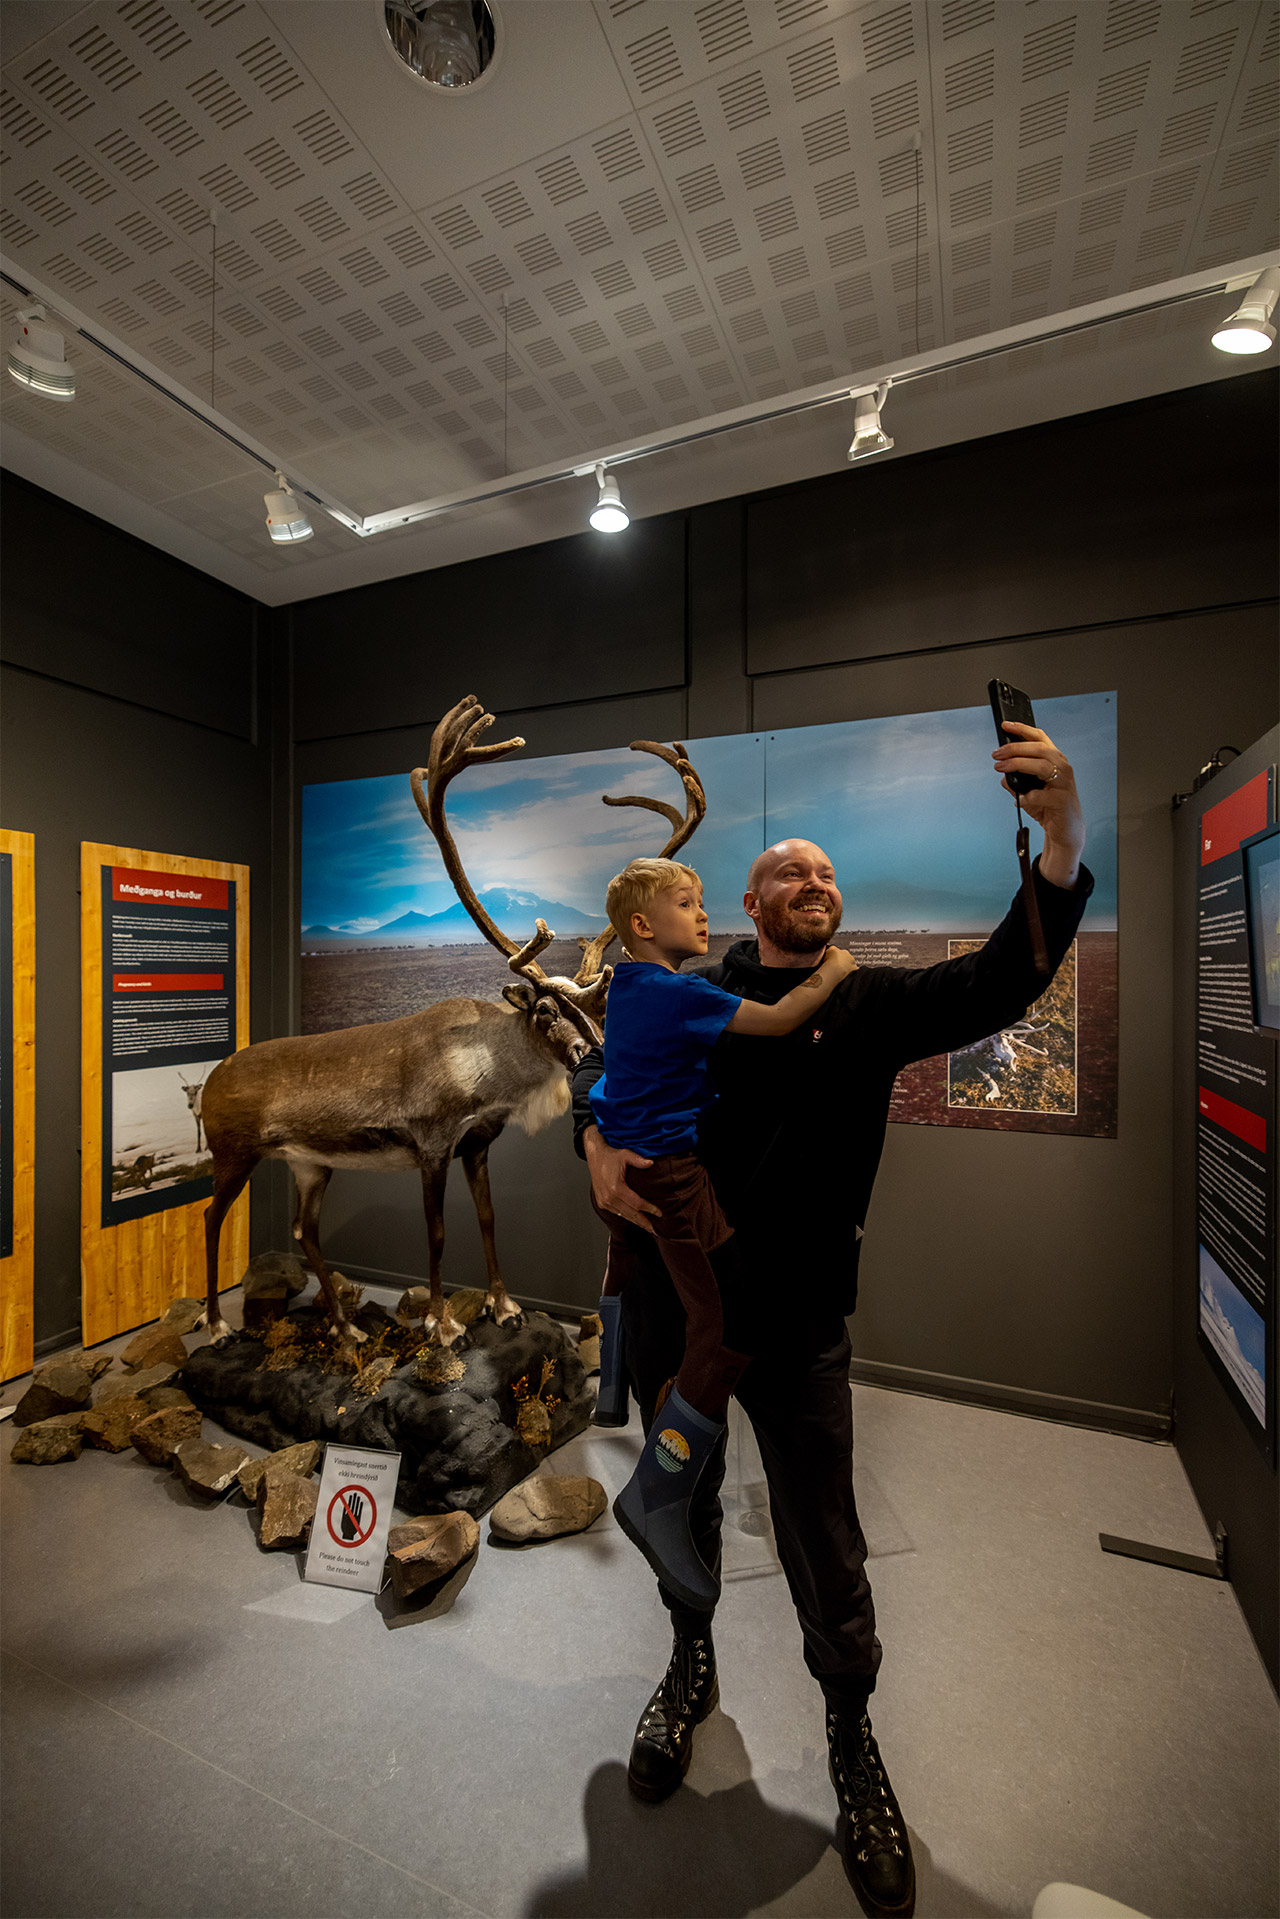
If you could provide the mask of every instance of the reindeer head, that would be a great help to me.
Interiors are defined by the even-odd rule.
[[[527,980],[521,979],[502,988],[504,999],[528,1018],[549,1051],[570,1074],[590,1049],[590,1043],[566,1017],[559,1002],[552,994],[556,981],[550,979],[547,991],[540,994]]]
[[[579,938],[582,959],[575,977],[547,976],[536,961],[556,935],[538,918],[534,936],[519,947],[489,918],[468,880],[445,817],[445,792],[452,777],[467,766],[501,758],[525,744],[523,737],[482,746],[477,742],[494,721],[474,696],[466,696],[439,722],[433,734],[427,768],[414,769],[410,777],[415,800],[440,849],[443,862],[462,904],[486,939],[505,955],[520,984],[504,987],[504,998],[532,1019],[548,1045],[570,1072],[585,1052],[599,1043],[612,967],[604,964],[604,955],[615,936],[611,927],[589,940]],[[652,753],[673,767],[681,776],[686,802],[684,815],[665,802],[642,796],[602,797],[607,806],[637,806],[665,817],[673,830],[660,856],[670,858],[692,835],[706,813],[705,793],[683,745],[636,741],[630,750]]]

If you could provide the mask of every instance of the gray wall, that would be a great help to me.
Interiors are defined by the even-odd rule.
[[[260,627],[268,617],[245,597],[25,483],[4,475],[3,717],[1,809],[5,826],[36,834],[37,1014],[35,1337],[41,1349],[75,1338],[79,1324],[80,955],[79,848],[83,839],[251,865],[252,1032],[262,1038],[269,1031],[272,909],[269,754],[259,737],[259,715],[271,697]]]
[[[1178,1451],[1209,1527],[1222,1522],[1227,1530],[1230,1579],[1273,1682],[1280,1688],[1280,1513],[1275,1462],[1261,1453],[1199,1344],[1198,1238],[1195,1211],[1196,1153],[1196,992],[1200,866],[1200,824],[1203,812],[1280,758],[1280,733],[1274,728],[1182,806],[1174,825],[1175,879],[1173,1157],[1174,1180],[1172,1317]],[[1280,1362],[1280,1321],[1273,1320],[1268,1379],[1273,1385]],[[1280,1086],[1270,1136],[1280,1138]]]
[[[616,542],[578,538],[295,607],[296,782],[386,774],[420,763],[434,719],[471,690],[537,755],[615,746],[639,736],[693,737],[980,703],[995,672],[1043,697],[1117,689],[1120,735],[1120,1134],[1111,1141],[892,1126],[868,1228],[854,1346],[870,1376],[961,1390],[1159,1431],[1170,1409],[1172,887],[1170,799],[1220,743],[1252,740],[1275,716],[1275,373],[1268,372],[646,523]],[[527,1297],[588,1306],[596,1294],[603,1246],[563,1124],[533,1142],[504,1135],[492,1155],[500,1237],[513,1287]],[[326,1208],[326,1239],[339,1264],[396,1281],[423,1273],[425,1248],[414,1180],[338,1174]],[[475,1231],[460,1179],[449,1208],[448,1278],[469,1285],[481,1276]],[[296,952],[296,919],[277,933]]]

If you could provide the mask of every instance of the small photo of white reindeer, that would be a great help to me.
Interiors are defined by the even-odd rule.
[[[174,1066],[141,1068],[112,1074],[112,1196],[120,1199],[211,1176],[211,1158],[205,1139],[201,1109],[204,1083],[217,1062],[206,1060]]]
[[[1077,949],[1075,942],[1045,992],[1022,1019],[996,1033],[948,1055],[948,1106],[985,1110],[1070,1115],[1077,1111]],[[984,941],[976,939],[949,939],[950,958],[979,949]]]

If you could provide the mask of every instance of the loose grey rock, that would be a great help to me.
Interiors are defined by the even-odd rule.
[[[447,1305],[454,1318],[466,1326],[472,1326],[481,1315],[487,1295],[483,1288],[466,1288],[457,1290],[447,1295]]]
[[[292,1472],[305,1479],[314,1472],[320,1458],[320,1447],[315,1441],[305,1441],[260,1458],[248,1458],[237,1474],[242,1491],[251,1503],[256,1502],[259,1483],[269,1468]]]
[[[395,1311],[396,1321],[403,1326],[409,1326],[425,1319],[429,1310],[430,1296],[429,1288],[422,1286],[415,1286],[406,1290],[401,1296]]]
[[[257,1502],[260,1514],[259,1545],[264,1550],[293,1550],[305,1545],[309,1537],[318,1499],[318,1484],[287,1469],[267,1470],[260,1478],[257,1491]]]
[[[195,1403],[183,1389],[170,1385],[161,1385],[149,1388],[137,1395],[151,1411],[158,1411],[168,1407],[192,1407]]]
[[[602,1324],[599,1314],[589,1313],[581,1317],[577,1349],[579,1361],[588,1375],[600,1371]]]
[[[256,1256],[251,1260],[243,1278],[243,1323],[246,1330],[260,1330],[283,1316],[291,1299],[306,1290],[307,1274],[302,1262],[296,1255],[272,1252]]]
[[[89,1353],[82,1348],[61,1353],[37,1368],[33,1376],[38,1379],[51,1366],[63,1364],[72,1365],[89,1374],[90,1378],[95,1381],[114,1365],[114,1355],[101,1352]]]
[[[586,1476],[556,1476],[538,1474],[524,1481],[502,1497],[490,1514],[491,1533],[501,1539],[515,1541],[541,1540],[585,1530],[604,1512],[607,1501],[602,1484]]]
[[[92,1394],[92,1376],[82,1366],[62,1361],[54,1361],[41,1368],[17,1404],[13,1417],[15,1426],[26,1427],[61,1414],[78,1411],[89,1406]]]
[[[178,1446],[186,1440],[199,1438],[202,1424],[202,1416],[197,1408],[168,1407],[151,1414],[136,1426],[131,1436],[131,1444],[150,1464],[166,1467],[172,1465],[172,1457]]]
[[[227,1492],[250,1457],[245,1448],[238,1446],[220,1446],[195,1438],[184,1440],[173,1452],[173,1467],[191,1491],[207,1497],[215,1497]]]
[[[126,1450],[130,1445],[134,1429],[156,1409],[135,1395],[117,1395],[106,1403],[92,1408],[80,1415],[81,1429],[86,1440],[94,1448],[116,1453]]]
[[[203,1299],[190,1296],[178,1296],[171,1302],[160,1323],[181,1336],[195,1331],[205,1311],[205,1303]]]
[[[129,1344],[120,1355],[122,1364],[128,1373],[135,1376],[146,1368],[166,1363],[180,1368],[185,1365],[188,1354],[181,1337],[170,1327],[157,1325],[143,1329]]]
[[[445,1577],[472,1555],[479,1543],[479,1526],[469,1514],[455,1513],[420,1518],[392,1528],[388,1540],[388,1552],[393,1590],[397,1598],[406,1599],[421,1588]]]
[[[96,1403],[100,1406],[119,1395],[146,1396],[153,1388],[170,1386],[182,1369],[178,1364],[161,1363],[145,1368],[131,1376],[126,1375],[109,1380],[99,1391]]]
[[[308,1282],[306,1269],[301,1259],[292,1253],[269,1252],[252,1257],[242,1279],[245,1296],[270,1296],[278,1291],[292,1298],[305,1291]]]
[[[83,1441],[79,1425],[81,1413],[67,1413],[29,1424],[14,1444],[9,1457],[15,1463],[29,1463],[38,1465],[73,1460],[80,1456]]]

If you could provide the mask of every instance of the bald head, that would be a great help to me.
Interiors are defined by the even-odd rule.
[[[747,880],[747,892],[759,892],[762,880],[773,876],[779,867],[794,860],[817,865],[830,874],[832,870],[825,854],[816,844],[803,839],[784,839],[761,852],[752,863]]]
[[[766,965],[802,967],[816,963],[814,957],[829,943],[840,923],[843,904],[830,861],[820,847],[805,839],[785,839],[764,850],[751,865],[743,906],[757,927],[761,959]]]

